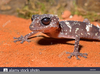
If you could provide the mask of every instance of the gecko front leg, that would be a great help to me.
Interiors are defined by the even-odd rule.
[[[88,57],[86,57],[87,55],[87,53],[80,53],[78,49],[79,49],[79,42],[80,38],[77,34],[75,38],[75,39],[74,52],[71,53],[67,52],[65,53],[68,54],[72,54],[68,57],[69,59],[73,56],[74,56],[79,60],[81,60],[77,57],[80,56],[86,58]],[[86,56],[84,56],[85,54]]]
[[[30,42],[30,40],[28,40],[28,38],[38,32],[32,32],[24,36],[21,35],[21,36],[17,38],[18,37],[14,37],[14,39],[17,39],[13,42],[22,41],[20,42],[21,44],[25,41]]]

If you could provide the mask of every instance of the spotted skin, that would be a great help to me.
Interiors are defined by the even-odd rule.
[[[100,28],[97,27],[91,24],[86,22],[79,22],[79,21],[62,21],[60,23],[62,29],[61,32],[60,32],[62,35],[60,35],[60,37],[63,36],[66,38],[66,36],[68,37],[69,36],[69,37],[72,37],[75,38],[76,35],[78,35],[80,38],[85,38],[85,39],[97,39],[97,40],[100,40],[100,31],[99,31]],[[65,36],[65,35],[67,35]],[[66,22],[67,22],[67,23]],[[70,27],[69,27],[70,26]]]
[[[24,36],[21,36],[17,38],[15,36],[14,39],[17,39],[13,42],[22,41],[19,43],[23,43],[25,41],[30,42],[30,40],[28,38],[33,35],[37,33],[37,32],[41,32],[48,35],[49,36],[53,38],[64,38],[75,39],[74,51],[72,53],[66,52],[66,53],[71,55],[67,58],[72,58],[70,57],[74,56],[78,59],[79,59],[78,56],[80,56],[86,58],[87,58],[86,55],[87,57],[87,53],[80,53],[79,50],[79,43],[80,39],[93,39],[100,40],[100,28],[99,26],[95,26],[88,21],[88,19],[84,19],[83,22],[75,21],[66,21],[68,20],[64,21],[59,21],[59,18],[57,16],[49,14],[45,14],[41,15],[33,15],[32,18],[32,22],[29,27],[32,32]],[[50,23],[48,24],[44,24],[42,21],[42,20],[47,23]],[[48,21],[47,18],[51,19]]]

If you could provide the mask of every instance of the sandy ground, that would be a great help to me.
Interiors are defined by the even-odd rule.
[[[83,53],[88,53],[88,55],[86,59],[82,57],[79,56],[79,58],[82,60],[76,60],[76,57],[72,57],[71,59],[66,58],[71,54],[66,54],[66,52],[73,52],[74,48],[74,40],[64,39],[56,39],[50,38],[47,36],[41,33],[38,33],[32,36],[31,41],[32,42],[25,42],[22,44],[20,44],[20,42],[15,43],[12,41],[14,41],[13,37],[20,37],[18,36],[29,34],[27,33],[32,32],[29,30],[29,26],[31,22],[30,18],[29,20],[28,20],[20,18],[14,16],[6,15],[1,15],[0,13],[0,67],[100,67],[100,41],[84,40],[80,40],[80,45],[81,49],[80,52]],[[72,17],[74,18],[68,18],[68,17],[64,20],[74,20],[83,21],[84,18],[82,16],[78,16],[76,15]],[[91,22],[95,25],[100,25],[98,22]],[[39,37],[35,37],[33,36],[38,36],[36,35],[40,35]]]

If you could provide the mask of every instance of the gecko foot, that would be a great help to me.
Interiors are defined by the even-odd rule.
[[[21,41],[20,43],[22,44],[24,41],[30,42],[30,40],[29,40],[21,35],[21,36],[17,38],[17,37],[12,38],[17,40],[14,40],[14,42]]]
[[[66,54],[70,54],[69,58],[68,56],[69,60],[72,56],[74,56],[78,59],[76,60],[81,60],[77,57],[80,56],[86,58],[88,57],[86,57],[87,55],[87,53],[73,52],[71,54],[70,52],[66,52]],[[86,56],[84,56],[85,54]]]

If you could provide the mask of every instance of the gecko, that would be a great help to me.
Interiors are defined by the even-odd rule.
[[[100,27],[98,26],[94,26],[93,23],[92,25],[88,19],[84,19],[83,22],[77,21],[72,21],[68,20],[64,21],[59,21],[59,20],[58,16],[50,14],[43,14],[41,15],[32,15],[32,19],[31,17],[32,22],[29,27],[29,28],[32,32],[24,36],[21,35],[20,37],[14,37],[15,41],[14,39],[14,42],[21,41],[20,43],[23,43],[25,41],[30,42],[29,37],[39,32],[41,32],[49,36],[49,37],[56,38],[62,38],[75,39],[74,50],[73,52],[66,52],[66,54],[70,54],[70,56],[68,56],[69,60],[72,56],[75,56],[77,60],[78,58],[79,60],[81,59],[77,56],[80,56],[84,58],[87,58],[87,55],[89,54],[85,53],[80,53],[79,50],[79,43],[80,39],[93,39],[100,40]]]

